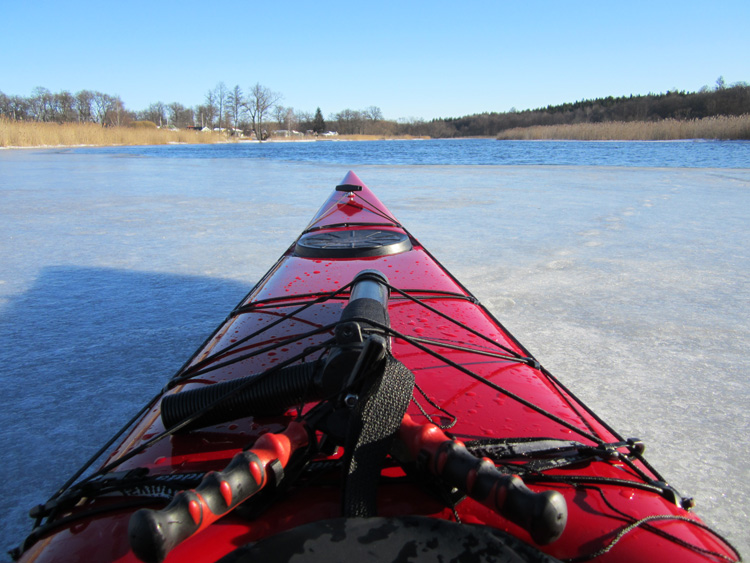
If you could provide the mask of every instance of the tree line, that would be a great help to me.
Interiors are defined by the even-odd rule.
[[[300,131],[320,134],[330,129],[340,134],[397,134],[395,122],[386,121],[380,108],[372,106],[362,110],[346,109],[324,118],[319,107],[315,112],[300,111],[282,104],[283,95],[257,83],[245,92],[238,84],[231,89],[221,82],[205,93],[203,103],[191,108],[178,102],[166,103],[158,101],[139,111],[128,111],[120,97],[89,90],[82,90],[74,94],[67,91],[55,93],[43,87],[35,88],[30,97],[10,96],[0,92],[0,116],[10,120],[61,123],[93,123],[105,126],[124,126],[136,123],[154,123],[157,127],[210,129],[225,131],[229,134],[239,134],[265,136],[274,131]]]
[[[96,91],[82,90],[75,94],[65,91],[54,93],[43,87],[37,87],[33,91],[31,96],[27,97],[6,95],[0,91],[0,116],[11,120],[22,121],[53,122],[62,123],[77,122],[81,123],[90,122],[106,125],[121,125],[132,119],[132,113],[127,111],[119,96],[113,96]]]
[[[727,86],[720,76],[714,88],[704,87],[699,92],[669,91],[665,93],[634,96],[598,98],[521,111],[489,112],[454,118],[393,120],[386,120],[378,106],[372,106],[359,110],[345,109],[324,118],[319,107],[314,112],[300,111],[282,104],[283,96],[258,82],[245,93],[239,85],[229,88],[222,82],[206,92],[203,103],[191,108],[176,102],[169,103],[157,102],[140,111],[129,111],[119,97],[84,89],[74,94],[66,91],[54,93],[43,87],[35,88],[30,97],[10,96],[0,92],[0,117],[21,121],[98,123],[103,126],[124,126],[136,122],[150,122],[160,127],[217,129],[233,134],[256,135],[261,138],[276,131],[294,131],[320,133],[330,130],[342,135],[427,136],[437,138],[479,136],[493,137],[508,129],[535,126],[609,122],[657,121],[670,118],[679,120],[694,119],[721,115],[730,116],[750,114],[750,85],[744,82]]]
[[[485,113],[456,118],[439,120],[443,136],[459,137],[472,136],[495,136],[508,129],[538,126],[612,122],[655,122],[667,119],[685,120],[719,116],[735,116],[750,114],[750,85],[741,82],[727,87],[720,76],[715,88],[703,87],[699,92],[671,91],[664,93],[622,97],[610,97],[575,102],[522,111],[511,110],[503,113]]]

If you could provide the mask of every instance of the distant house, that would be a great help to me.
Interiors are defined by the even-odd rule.
[[[295,137],[302,137],[305,135],[299,131],[293,130],[286,130],[280,129],[272,132],[272,135],[276,137],[282,137],[286,138]]]

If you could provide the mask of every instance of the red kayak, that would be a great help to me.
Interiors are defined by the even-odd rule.
[[[692,500],[681,496],[645,459],[641,441],[621,437],[553,376],[409,233],[352,171],[334,191],[296,241],[156,397],[46,503],[31,510],[36,526],[13,555],[24,562],[69,561],[342,561],[354,558],[363,561],[739,561],[736,550],[691,512]]]

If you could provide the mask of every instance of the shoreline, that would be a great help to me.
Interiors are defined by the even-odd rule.
[[[750,141],[750,114],[737,117],[720,117],[681,121],[668,119],[656,122],[609,122],[521,127],[505,130],[495,135],[451,137],[434,137],[423,135],[360,134],[350,135],[275,137],[260,141],[246,137],[229,137],[222,133],[187,130],[175,130],[129,127],[104,127],[91,123],[72,123],[18,122],[0,118],[0,149],[32,148],[43,149],[51,148],[55,149],[81,147],[151,146],[173,144],[229,144],[298,143],[364,141],[426,140],[431,139],[485,139],[523,141],[639,141],[644,142],[733,140]]]
[[[250,144],[254,145],[288,143],[347,142],[386,141],[411,141],[428,140],[432,138],[425,136],[399,136],[393,137],[361,135],[346,135],[333,138],[307,138],[297,139],[289,138],[269,139],[262,141],[251,139],[224,140],[220,141],[211,140],[202,142],[198,140],[136,143],[89,143],[67,144],[35,144],[13,145],[0,145],[0,150],[33,149],[58,149],[92,147],[115,147],[138,146],[181,145],[209,145]],[[494,137],[470,137],[474,139],[481,138],[491,139]]]
[[[243,140],[207,143],[179,142],[132,144],[117,143],[107,144],[76,144],[0,146],[0,151],[9,150],[52,150],[86,148],[98,148],[173,145],[226,145],[239,144],[254,145],[296,143],[318,143],[393,141],[425,141],[429,140],[440,141],[494,140],[501,142],[544,143],[550,142],[559,143],[684,143],[711,142],[728,142],[749,143],[750,139],[687,138],[671,139],[571,139],[539,138],[499,139],[492,137],[474,137],[436,138],[424,137],[402,138],[353,139],[349,138],[331,139],[284,139],[260,141],[254,140]]]

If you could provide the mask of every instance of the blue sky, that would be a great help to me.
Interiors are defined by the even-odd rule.
[[[723,76],[726,82],[750,81],[750,0],[684,1],[575,2],[442,0],[420,1],[258,1],[254,0],[93,2],[89,0],[15,2],[0,0],[4,22],[0,40],[0,92],[28,97],[37,85],[54,91],[89,89],[120,96],[129,110],[140,110],[157,101],[195,106],[204,102],[206,92],[222,81],[230,88],[237,84],[245,91],[258,82],[283,95],[282,105],[312,112],[319,106],[325,114],[377,105],[388,119],[454,117],[487,111],[518,110],[611,95],[643,94],[674,89],[695,91]]]

